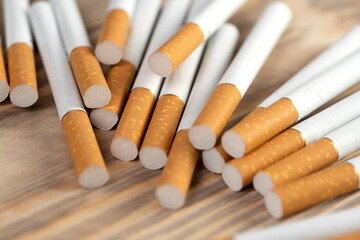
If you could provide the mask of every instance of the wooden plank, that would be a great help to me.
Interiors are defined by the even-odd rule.
[[[100,189],[93,191],[81,189],[77,184],[70,157],[58,118],[44,69],[37,53],[36,59],[39,87],[39,102],[29,109],[21,109],[11,105],[8,100],[0,105],[0,239],[20,238],[27,239],[70,239],[79,238],[100,239],[185,239],[207,239],[211,237],[224,237],[238,232],[330,212],[357,205],[360,199],[360,193],[354,193],[326,202],[301,213],[280,221],[272,219],[265,210],[262,197],[249,186],[243,192],[235,193],[225,187],[220,177],[209,173],[199,165],[185,207],[177,211],[168,211],[161,208],[154,195],[154,190],[161,171],[146,170],[136,161],[128,163],[115,160],[110,154],[109,147],[114,131],[107,132],[94,130],[111,174],[110,182]],[[298,0],[289,2],[294,12],[294,19],[229,122],[228,127],[234,124],[306,64],[310,60],[338,39],[360,20],[360,6],[356,0]],[[90,0],[78,0],[91,41],[94,45],[98,37],[108,1]],[[232,23],[236,24],[241,32],[241,45],[268,1],[260,0],[252,0],[231,19]],[[336,98],[333,102],[360,88],[360,84]],[[2,18],[0,24],[0,32],[4,34]]]

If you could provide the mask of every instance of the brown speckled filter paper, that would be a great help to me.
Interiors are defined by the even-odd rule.
[[[273,192],[282,200],[282,216],[284,217],[322,202],[350,192],[356,190],[358,186],[358,174],[352,164],[348,163],[343,163],[326,169],[277,188],[273,189]]]
[[[337,160],[338,156],[337,150],[332,141],[326,138],[323,138],[303,148],[264,170],[263,172],[269,176],[270,176],[273,181],[275,187],[282,185],[300,178],[304,176],[328,166]]]
[[[103,158],[94,133],[87,114],[86,112],[79,110],[71,111],[66,114],[61,121],[63,130],[68,144],[73,162],[78,177],[83,171],[92,166],[98,166],[106,169]]]
[[[292,101],[286,98],[282,98],[254,116],[253,117],[240,122],[232,128],[230,129],[236,132],[242,139],[246,145],[245,154],[251,151],[274,136],[281,132],[291,125],[296,122],[298,117],[298,113],[293,104]]]
[[[8,65],[9,73],[10,91],[16,87],[20,85],[25,84],[32,86],[33,88],[37,90],[36,71],[35,66],[34,53],[32,48],[28,45],[24,43],[16,43],[11,45],[7,52]]]
[[[188,192],[192,178],[196,165],[199,155],[199,151],[194,148],[191,144],[188,138],[188,130],[182,130],[176,134],[175,138],[168,157],[168,160],[160,178],[158,185],[158,187],[166,184],[170,184],[180,189],[182,193],[186,196]]]
[[[132,90],[129,97],[114,136],[114,139],[121,137],[126,138],[130,140],[139,148],[149,122],[153,109],[155,102],[155,97],[153,93],[149,90],[144,88],[139,87]]]
[[[178,97],[174,95],[165,95],[160,97],[157,103],[152,117],[146,134],[143,142],[142,147],[157,147],[163,150],[167,154],[169,151],[179,122],[181,117],[182,112],[184,108],[184,104],[182,100]]]
[[[112,95],[111,99],[108,105],[102,108],[108,109],[113,112],[118,116],[119,116],[122,109],[128,96],[129,91],[132,85],[136,71],[135,66],[130,62],[125,60],[121,60],[118,64],[112,66],[109,71],[107,75],[107,82]]]
[[[94,54],[94,52],[91,48],[87,47],[78,47],[73,50],[70,55],[70,60],[71,66],[81,94],[84,99],[86,90],[91,86],[96,85],[102,85],[108,88],[106,81],[99,63]]]
[[[99,37],[98,44],[102,43],[104,41],[110,41],[114,43],[120,47],[122,51],[123,52],[129,31],[130,25],[130,20],[128,15],[124,10],[118,9],[116,9],[109,12],[106,17],[101,33]]]
[[[225,83],[217,86],[211,96],[195,121],[193,126],[203,125],[207,125],[213,131],[217,138],[219,137],[229,119],[235,110],[241,99],[241,95],[239,91],[236,86],[231,84]]]
[[[241,173],[243,184],[245,186],[251,183],[255,174],[260,171],[289,155],[304,147],[305,145],[305,141],[303,138],[301,133],[293,129],[289,129],[270,140],[264,144],[247,155],[245,157],[231,160],[231,161],[227,163],[233,166]]]
[[[4,60],[3,53],[1,45],[0,46],[0,80],[4,81],[8,84],[7,76],[6,71],[5,64]]]
[[[188,56],[190,56],[193,51],[202,43],[204,39],[204,35],[202,31],[198,25],[191,23],[185,25],[174,35],[155,52],[162,52],[167,55],[171,61],[173,66],[173,71],[175,71]]]

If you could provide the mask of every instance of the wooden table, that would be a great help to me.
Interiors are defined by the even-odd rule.
[[[94,130],[111,174],[111,180],[102,188],[93,191],[80,188],[77,183],[69,152],[59,121],[52,96],[41,60],[37,52],[36,59],[40,100],[32,107],[25,109],[14,107],[8,100],[0,104],[0,239],[9,239],[17,237],[28,239],[75,239],[79,238],[96,239],[191,239],[204,239],[229,236],[235,233],[325,213],[357,205],[360,200],[360,193],[353,193],[319,205],[301,213],[280,221],[272,219],[265,209],[263,199],[251,186],[240,192],[233,192],[227,188],[218,175],[211,174],[200,166],[195,175],[185,208],[175,211],[163,210],[154,196],[154,190],[161,171],[146,170],[136,161],[128,163],[116,160],[110,153],[109,148],[114,131]],[[293,21],[257,77],[229,123],[229,127],[240,119],[306,64],[310,60],[338,39],[353,26],[360,21],[360,4],[358,0],[288,0],[294,12]],[[91,41],[95,44],[99,34],[108,1],[96,0],[78,0]],[[241,32],[242,43],[265,6],[266,0],[252,0],[231,19]],[[341,97],[360,88],[356,86]],[[3,23],[1,19],[1,32],[4,37]]]

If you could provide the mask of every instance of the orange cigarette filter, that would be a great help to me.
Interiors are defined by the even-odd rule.
[[[9,72],[10,92],[10,96],[12,103],[20,107],[27,107],[33,105],[37,101],[38,97],[35,65],[33,49],[27,44],[23,43],[15,43],[7,49],[8,67]]]
[[[108,181],[109,177],[103,158],[91,125],[86,112],[80,110],[76,111],[70,111],[62,118],[62,126],[71,154],[80,185],[86,188],[96,188],[103,185]]]
[[[130,19],[126,11],[119,9],[114,9],[109,12],[106,17],[95,51],[99,61],[105,64],[115,64],[119,62],[123,53],[130,27]]]
[[[295,180],[328,166],[333,163],[338,159],[338,152],[333,142],[327,138],[321,138],[321,139],[292,154],[275,164],[258,173],[255,177],[254,181],[256,182],[254,186],[260,193],[265,194],[270,189],[277,187]],[[265,186],[268,184],[273,186]]]
[[[121,60],[118,64],[112,66],[109,71],[107,75],[107,83],[112,95],[112,97],[108,105],[102,108],[93,110],[91,114],[91,120],[94,125],[99,128],[105,130],[110,130],[117,122],[121,112],[123,108],[127,98],[135,76],[136,70],[135,66],[130,62],[125,60]],[[108,116],[104,120],[104,116]]]
[[[204,34],[199,26],[193,23],[187,23],[174,35],[157,50],[150,56],[148,62],[151,69],[157,74],[163,77],[167,77],[178,68],[185,59],[203,42],[204,38]]]
[[[8,95],[9,91],[9,85],[7,77],[5,64],[1,44],[0,45],[0,102],[4,101]]]
[[[144,166],[150,169],[157,169],[159,165],[164,166],[167,160],[167,156],[169,152],[174,136],[184,108],[184,103],[178,96],[174,95],[163,95],[158,101],[152,117],[147,131],[143,142],[141,147],[142,149],[141,154],[146,154],[150,153],[155,154],[158,152],[158,161],[161,163],[157,163],[153,166],[151,166],[143,161]]]
[[[179,208],[184,205],[185,201],[191,182],[192,177],[195,170],[196,165],[199,155],[199,151],[194,148],[189,141],[188,136],[188,130],[184,129],[177,133],[175,138],[171,149],[169,155],[168,160],[160,178],[156,191],[156,195],[160,202],[163,207],[167,209],[175,209]]]
[[[138,150],[140,146],[142,140],[142,136],[144,136],[148,123],[151,117],[154,106],[156,100],[154,94],[148,89],[139,87],[132,90],[122,115],[113,139],[111,146],[111,151],[113,155],[119,159],[126,161],[134,160],[137,156]]]
[[[289,129],[270,140],[244,157],[242,158],[234,159],[230,161],[225,165],[222,177],[227,185],[234,191],[238,191],[252,182],[254,175],[264,169],[265,169],[274,163],[279,161],[302,148],[307,144],[301,133],[294,129]],[[277,175],[280,172],[276,172]]]
[[[96,58],[93,50],[89,47],[86,46],[82,47],[78,47],[73,50],[70,55],[70,63],[81,94],[85,104],[89,108],[93,108],[102,107],[108,104],[111,98],[110,90],[108,86],[99,63]]]
[[[208,149],[215,145],[217,139],[220,135],[230,117],[235,110],[241,99],[241,95],[238,89],[235,85],[225,83],[217,86],[193,125],[191,131],[194,133],[190,135],[194,137],[207,135],[209,144],[207,143],[200,147],[199,149]]]
[[[352,233],[340,236],[334,238],[326,239],[329,240],[356,240],[360,239],[360,232],[355,232],[353,233]]]
[[[265,196],[266,206],[272,215],[277,218],[285,217],[310,207],[325,201],[353,191],[357,189],[359,183],[358,174],[354,166],[349,163],[343,163],[336,166],[331,167],[282,186],[275,188]]]

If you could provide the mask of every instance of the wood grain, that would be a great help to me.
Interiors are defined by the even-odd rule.
[[[44,70],[38,53],[36,53],[36,61],[39,92],[39,101],[31,108],[23,109],[12,106],[8,100],[0,105],[0,239],[76,239],[81,238],[98,239],[204,239],[229,236],[237,232],[246,231],[274,224],[280,224],[302,218],[330,212],[360,204],[360,196],[359,192],[346,195],[324,203],[281,221],[273,220],[265,210],[263,198],[249,186],[244,191],[236,193],[226,188],[220,177],[206,171],[202,166],[198,167],[185,207],[177,211],[168,211],[161,208],[154,195],[154,190],[159,178],[160,171],[145,170],[139,162],[124,162],[115,160],[111,155],[109,149],[114,130],[109,132],[94,130],[111,174],[110,182],[100,189],[93,191],[81,189],[77,183],[75,174]],[[338,39],[360,20],[360,5],[357,0],[288,0],[294,12],[294,19],[229,122],[228,127],[234,124],[306,64],[310,60]],[[93,44],[97,42],[108,1],[92,0],[78,0],[90,38]],[[241,32],[241,44],[265,6],[265,0],[252,0],[231,19],[232,23],[236,24]],[[360,84],[336,98],[333,102],[360,88]],[[0,19],[0,31],[4,39],[3,20]]]

